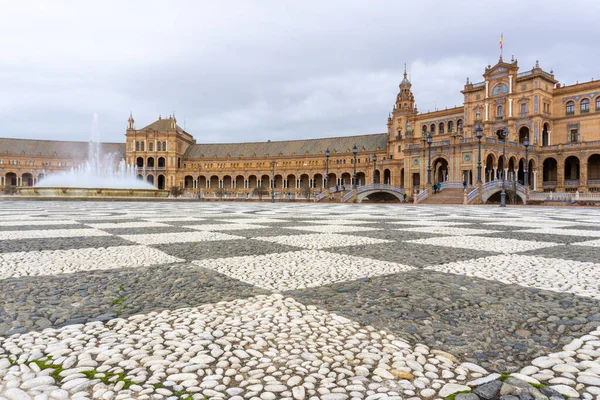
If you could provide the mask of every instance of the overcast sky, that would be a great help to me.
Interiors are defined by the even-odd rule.
[[[138,129],[174,111],[181,126],[194,135],[198,143],[295,139],[386,132],[386,118],[394,103],[406,61],[420,112],[462,104],[461,90],[467,77],[480,82],[486,65],[498,62],[500,33],[504,33],[504,60],[509,60],[514,53],[522,70],[530,70],[537,60],[564,85],[600,77],[600,54],[598,50],[600,1],[543,1],[504,0],[500,2],[478,1],[343,1],[331,0],[309,1],[160,1],[0,0],[0,137],[70,140],[88,140],[93,114],[98,113],[103,141],[123,142],[128,114],[132,110]]]

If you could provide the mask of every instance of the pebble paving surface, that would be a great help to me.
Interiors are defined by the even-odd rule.
[[[426,206],[219,203],[37,202],[3,201],[0,211],[0,400],[127,399],[338,400],[351,399],[559,400],[565,398],[600,399],[600,210],[577,208],[430,207]]]

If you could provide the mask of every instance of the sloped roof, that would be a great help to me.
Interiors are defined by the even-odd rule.
[[[40,156],[63,157],[68,158],[79,157],[84,157],[88,152],[88,142],[43,140],[6,138],[0,138],[0,157],[4,154]],[[104,153],[119,153],[124,158],[126,148],[125,143],[102,143],[101,150]]]
[[[190,146],[185,155],[185,159],[204,158],[212,158],[241,157],[290,156],[295,155],[299,156],[307,154],[312,155],[319,154],[323,154],[326,149],[330,150],[332,154],[339,153],[349,153],[355,144],[360,152],[367,151],[383,150],[387,148],[387,135],[384,133],[372,134],[354,136],[284,141],[257,142],[237,143],[203,144],[195,144]]]
[[[165,133],[171,129],[171,125],[172,119],[170,118],[161,118],[139,130],[139,131],[148,130],[154,130],[158,132]],[[176,124],[176,129],[178,133],[186,133],[180,126]]]

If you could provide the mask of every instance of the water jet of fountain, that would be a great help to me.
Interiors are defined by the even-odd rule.
[[[128,165],[123,157],[118,161],[119,154],[115,153],[102,154],[102,144],[100,137],[98,126],[98,117],[95,113],[94,115],[88,148],[88,158],[82,165],[75,165],[69,170],[45,176],[34,186],[40,187],[83,188],[97,188],[102,189],[106,188],[117,189],[156,189],[153,185],[137,178],[137,170],[135,165]]]

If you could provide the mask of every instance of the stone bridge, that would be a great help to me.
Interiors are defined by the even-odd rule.
[[[373,194],[378,193],[386,193],[391,195],[395,197],[400,201],[404,201],[404,188],[394,186],[387,184],[368,184],[366,185],[358,186],[356,189],[349,192],[344,195],[342,201],[346,203],[347,202],[353,202],[360,203],[367,197]]]

